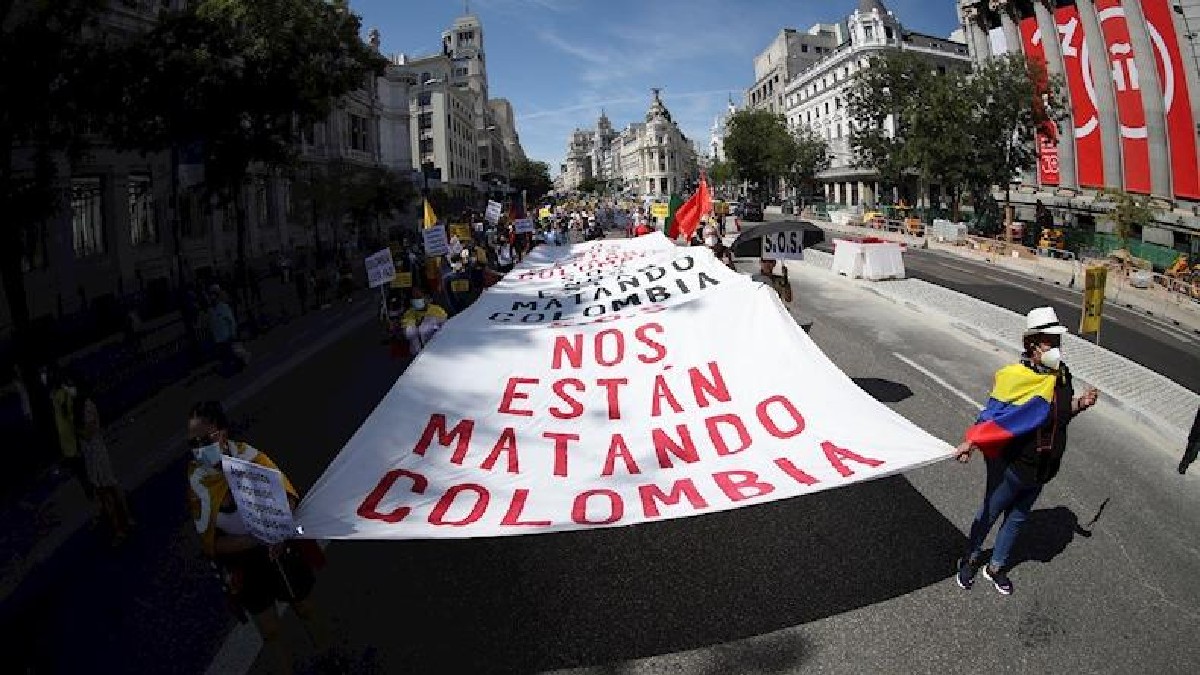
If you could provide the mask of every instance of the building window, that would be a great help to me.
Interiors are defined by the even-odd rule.
[[[432,128],[432,112],[423,112],[418,115],[418,129],[424,131]]]
[[[428,138],[426,139],[421,139],[419,142],[419,152],[422,154],[433,153],[433,139]]]
[[[351,149],[362,152],[367,152],[369,148],[369,138],[368,127],[366,118],[358,115],[349,114],[349,145]]]
[[[422,91],[418,93],[418,106],[427,106],[431,105],[431,92],[427,91]]]
[[[945,66],[938,65],[940,66],[937,67],[937,71],[939,75],[945,75],[947,71]]]
[[[128,177],[127,186],[128,210],[131,239],[132,245],[152,244],[158,241],[157,225],[154,210],[154,202],[151,177],[147,174],[133,174]]]
[[[468,69],[465,67],[456,67],[454,70],[454,77],[466,77],[468,74]]]
[[[864,29],[864,34],[867,39],[873,39],[874,33],[873,26],[869,25],[865,25],[863,29]]]
[[[77,259],[104,253],[106,249],[104,234],[104,209],[102,184],[100,178],[72,178],[71,193],[73,247]]]
[[[802,43],[801,48],[801,52],[804,53],[808,53],[809,49],[808,45]]]
[[[884,27],[885,35],[887,40],[893,40],[893,29],[890,27]]]

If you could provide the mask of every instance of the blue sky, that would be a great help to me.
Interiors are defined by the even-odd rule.
[[[483,23],[491,96],[508,98],[514,107],[523,147],[531,158],[547,161],[556,175],[571,129],[592,126],[602,107],[618,129],[645,116],[653,87],[661,87],[664,101],[688,138],[707,143],[713,118],[723,110],[731,93],[738,103],[753,79],[753,59],[784,26],[805,30],[814,24],[841,21],[855,9],[859,0],[470,0],[470,9]],[[463,0],[351,0],[352,8],[363,17],[364,28],[380,28],[385,53],[429,54],[439,50],[441,34],[464,9]],[[907,28],[944,37],[957,27],[953,0],[883,0]]]

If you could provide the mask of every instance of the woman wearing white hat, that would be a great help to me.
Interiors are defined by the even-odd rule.
[[[972,452],[979,449],[985,457],[987,468],[986,488],[983,503],[972,524],[966,555],[958,562],[957,584],[969,590],[980,568],[1001,595],[1013,593],[1013,585],[1007,574],[1012,546],[1043,486],[1052,480],[1058,472],[1066,446],[1068,424],[1075,415],[1095,405],[1099,392],[1093,388],[1075,398],[1070,371],[1062,361],[1061,338],[1069,330],[1060,323],[1053,307],[1039,307],[1028,312],[1023,339],[1023,353],[1019,363],[1003,367],[996,373],[994,386],[987,405],[966,433],[956,459],[967,463]],[[982,552],[984,541],[1002,513],[1004,518],[989,562],[985,567]]]

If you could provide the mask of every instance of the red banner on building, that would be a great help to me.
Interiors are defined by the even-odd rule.
[[[1124,186],[1127,191],[1145,194],[1150,194],[1151,185],[1146,121],[1137,67],[1125,12],[1119,0],[1096,0],[1095,4],[1104,39],[1106,57],[1109,62],[1116,99],[1121,139],[1121,153],[1124,170]]]
[[[1038,179],[1040,185],[1057,186],[1060,182],[1057,126],[1050,120],[1036,131],[1038,158]],[[1028,59],[1042,69],[1044,75],[1046,60],[1043,43],[1043,37],[1035,16],[1030,16],[1021,20],[1019,25],[1022,38],[1023,51]],[[1037,88],[1037,98],[1033,103],[1035,109],[1041,109],[1042,105],[1041,96],[1045,89],[1044,79]]]
[[[1060,41],[1075,126],[1074,130],[1078,183],[1084,187],[1104,187],[1105,183],[1103,160],[1103,149],[1093,76],[1087,54],[1084,30],[1077,7],[1073,4],[1056,8],[1054,15]]]
[[[1171,10],[1166,0],[1143,0],[1142,7],[1156,54],[1156,62],[1163,93],[1171,158],[1173,191],[1176,196],[1193,199],[1200,199],[1200,174],[1197,155],[1196,134],[1186,78],[1178,41],[1171,15]]]

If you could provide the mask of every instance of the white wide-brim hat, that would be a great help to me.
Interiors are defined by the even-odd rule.
[[[1062,335],[1070,331],[1061,324],[1054,309],[1050,307],[1038,307],[1029,311],[1026,317],[1026,328],[1024,332],[1024,336],[1037,334]]]

